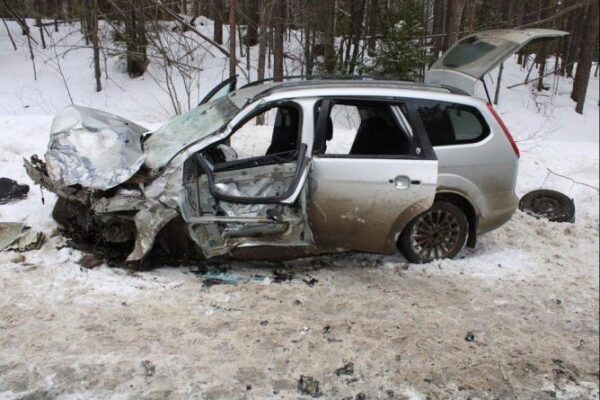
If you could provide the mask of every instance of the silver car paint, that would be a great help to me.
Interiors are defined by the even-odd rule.
[[[568,32],[548,29],[533,28],[520,30],[510,29],[501,29],[478,32],[463,38],[456,43],[436,61],[432,65],[425,75],[425,83],[436,85],[447,85],[462,90],[470,95],[474,95],[476,83],[488,73],[521,48],[537,39],[555,38],[568,35]],[[445,62],[448,57],[452,57],[452,52],[459,46],[474,37],[496,46],[496,48],[471,62],[460,66],[448,66]]]
[[[372,98],[418,98],[453,102],[477,107],[485,117],[492,131],[489,137],[481,143],[436,149],[439,160],[439,176],[436,172],[435,162],[422,160],[383,160],[375,162],[368,160],[315,158],[308,191],[301,184],[296,191],[307,213],[300,216],[304,222],[308,221],[317,239],[317,246],[312,246],[312,240],[299,240],[299,231],[286,237],[297,239],[267,244],[279,246],[295,245],[302,254],[335,250],[356,250],[392,252],[397,236],[409,220],[430,206],[433,200],[437,177],[437,192],[446,191],[461,194],[473,205],[480,219],[480,231],[495,226],[511,215],[517,205],[514,190],[517,160],[502,132],[482,101],[476,98],[446,93],[442,90],[414,89],[401,89],[399,85],[389,84],[385,87],[372,87],[350,83],[343,87],[335,87],[335,92],[325,84],[307,88],[273,89],[269,95],[244,107],[232,120],[223,131],[205,137],[183,149],[168,162],[154,181],[142,188],[147,201],[138,213],[136,224],[138,232],[135,248],[128,260],[139,260],[149,251],[157,231],[175,216],[172,210],[183,209],[182,200],[183,163],[193,154],[228,136],[236,125],[258,107],[267,103],[293,99],[303,108],[303,141],[311,154],[314,132],[312,111],[316,99],[333,95]],[[370,235],[366,241],[331,238],[335,235],[328,231],[322,215],[330,221],[336,219],[339,224],[338,236],[355,234],[355,229],[361,225],[372,227],[365,234]],[[222,254],[235,247],[267,245],[265,241],[235,239],[206,255]],[[424,182],[418,189],[398,190],[388,181],[404,176]],[[190,219],[191,225],[214,225],[216,221]],[[229,218],[237,218],[242,211],[233,209]],[[360,180],[372,182],[367,187],[360,187]],[[325,239],[319,248],[319,234]],[[344,201],[353,196],[352,200],[343,206]],[[329,190],[328,187],[336,186],[338,190]],[[203,245],[198,236],[197,244]],[[466,167],[465,158],[470,160]]]
[[[45,155],[48,173],[51,179],[59,185],[65,187],[77,184],[90,189],[106,190],[114,187],[127,180],[137,172],[145,160],[145,155],[141,147],[141,137],[148,130],[123,118],[102,111],[79,106],[69,106],[54,117],[52,125],[48,150]]]
[[[409,221],[432,205],[435,195],[438,176],[438,165],[436,160],[407,159],[314,157],[309,185],[310,191],[309,220],[318,245],[325,248],[385,253],[393,252],[396,236]]]

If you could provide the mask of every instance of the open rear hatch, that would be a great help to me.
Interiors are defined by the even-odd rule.
[[[460,40],[445,53],[442,57],[435,61],[425,75],[425,83],[452,87],[473,95],[477,81],[482,79],[486,74],[498,66],[513,54],[525,46],[534,42],[549,40],[567,35],[568,32],[546,29],[526,29],[522,30],[508,29],[499,29],[480,32],[470,35]]]

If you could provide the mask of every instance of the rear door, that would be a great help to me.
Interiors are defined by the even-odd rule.
[[[546,29],[526,29],[522,30],[508,29],[499,29],[480,32],[468,36],[460,40],[438,59],[425,74],[425,83],[450,86],[461,90],[471,95],[474,93],[475,85],[486,74],[498,66],[509,57],[523,47],[533,42],[544,41],[567,35],[568,32]]]
[[[397,236],[408,221],[431,206],[436,192],[438,169],[438,162],[427,138],[418,130],[413,129],[410,121],[415,113],[408,102],[394,102],[366,99],[329,98],[316,105],[317,120],[311,172],[309,180],[310,200],[308,211],[311,228],[318,246],[330,251],[349,250],[390,253],[394,251]]]

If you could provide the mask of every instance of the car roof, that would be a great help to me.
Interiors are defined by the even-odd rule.
[[[388,89],[420,91],[439,93],[444,93],[465,94],[461,91],[448,87],[436,85],[431,85],[418,82],[393,80],[365,78],[357,77],[357,79],[313,79],[297,81],[288,81],[276,83],[271,81],[265,82],[253,82],[239,89],[242,90],[259,85],[264,87],[264,90],[258,90],[256,97],[264,97],[273,94],[283,94],[288,91],[297,93],[303,89],[309,90],[320,89],[330,89],[332,95],[335,95],[337,90],[342,89],[346,92],[353,89],[359,94],[361,90],[368,89]]]
[[[329,88],[333,89],[344,88],[353,88],[357,89],[374,88],[389,88],[428,91],[442,93],[452,93],[452,89],[440,86],[429,85],[417,82],[390,80],[377,80],[373,79],[365,80],[332,80],[315,80],[284,82],[277,86],[272,88],[271,92],[285,91],[287,89],[292,89],[296,90],[304,88],[311,89],[319,88],[320,89]]]
[[[247,98],[250,103],[265,98],[276,100],[312,97],[380,97],[384,98],[395,97],[419,98],[446,101],[453,101],[461,103],[477,103],[481,100],[470,96],[459,90],[443,86],[426,84],[418,82],[380,79],[367,79],[358,76],[357,79],[316,79],[297,81],[287,81],[276,83],[270,80],[251,83],[242,87],[232,94]]]

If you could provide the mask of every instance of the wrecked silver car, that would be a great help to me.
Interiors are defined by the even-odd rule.
[[[128,262],[144,260],[153,248],[160,247],[177,256],[212,258],[230,256],[244,258],[279,259],[342,251],[393,253],[398,247],[410,261],[419,262],[454,256],[466,245],[475,246],[476,237],[507,222],[518,205],[514,192],[519,154],[512,137],[490,104],[472,96],[473,82],[532,39],[561,35],[555,31],[532,30],[489,33],[463,39],[435,65],[428,78],[437,85],[372,80],[315,80],[279,83],[255,82],[236,91],[234,78],[215,88],[196,109],[174,118],[153,133],[123,118],[81,107],[69,107],[55,117],[45,161],[35,156],[24,164],[32,180],[58,195],[53,217],[75,238],[126,250]],[[445,75],[459,87],[441,86]]]

